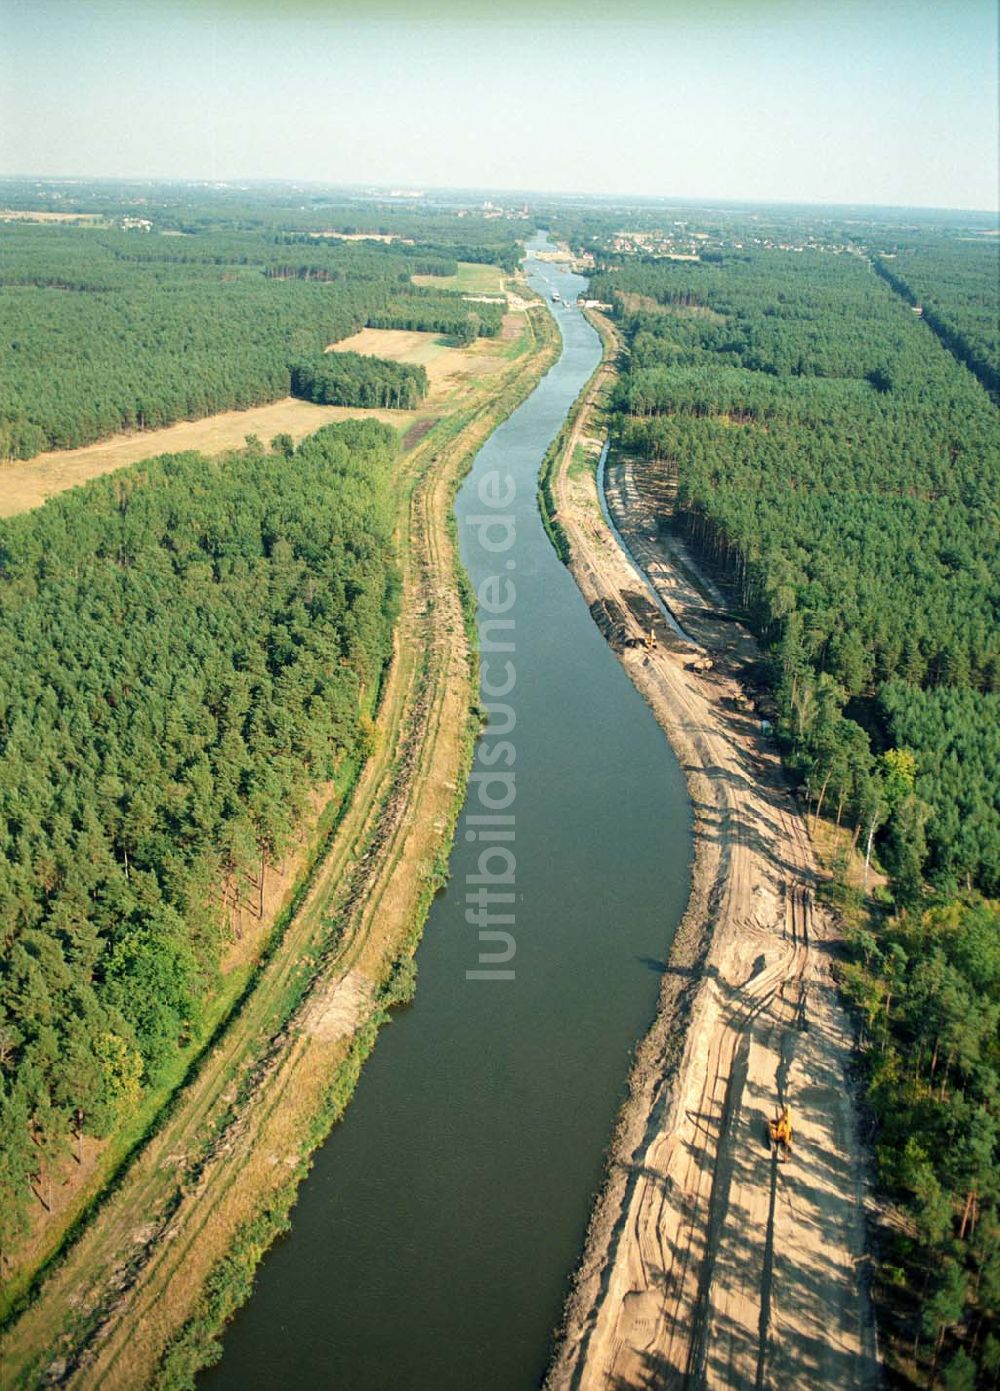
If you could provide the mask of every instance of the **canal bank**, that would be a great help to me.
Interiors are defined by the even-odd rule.
[[[785,785],[776,749],[753,717],[740,682],[758,653],[751,636],[733,624],[678,538],[660,525],[662,514],[642,496],[635,459],[619,454],[593,471],[571,467],[578,444],[595,430],[587,406],[549,468],[551,507],[557,512],[571,571],[595,615],[615,611],[634,637],[647,633],[651,614],[667,611],[713,655],[709,668],[698,664],[673,625],[655,621],[656,644],[615,641],[620,661],[655,713],[684,767],[695,815],[691,898],[669,953],[656,1020],[636,1052],[628,1100],[619,1117],[604,1186],[594,1211],[545,1391],[593,1391],[650,1385],[835,1386],[866,1391],[881,1384],[864,1260],[866,1161],[851,1103],[852,1034],[830,970],[836,928],[816,906],[817,875],[804,820]],[[792,1165],[780,1165],[766,1140],[776,1104],[791,1102],[796,1151]],[[609,368],[590,396],[607,387],[618,348],[613,326],[599,319]],[[655,586],[660,601],[651,609],[647,586]]]
[[[550,547],[535,506],[540,459],[601,356],[598,336],[574,307],[556,307],[564,352],[545,380],[483,447],[455,505],[464,563],[480,595],[483,675],[497,710],[482,742],[449,866],[450,884],[433,906],[418,955],[417,997],[381,1038],[345,1119],[318,1155],[293,1214],[293,1231],[264,1261],[253,1297],[228,1330],[222,1363],[200,1380],[206,1388],[308,1385],[429,1391],[531,1387],[544,1372],[569,1277],[576,1263],[635,1043],[652,1019],[665,957],[687,898],[691,846],[689,805],[679,770],[651,714],[597,631],[574,583]],[[529,281],[542,293],[573,305],[584,280],[529,259]]]

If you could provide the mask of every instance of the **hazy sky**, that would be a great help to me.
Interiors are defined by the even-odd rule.
[[[603,0],[468,0],[463,4],[426,0],[167,0],[0,0],[0,172],[10,174],[307,179],[416,186],[476,186],[737,199],[902,204],[986,209],[997,207],[997,32],[994,0]]]

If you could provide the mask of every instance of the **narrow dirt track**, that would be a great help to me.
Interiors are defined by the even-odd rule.
[[[865,1287],[863,1200],[865,1175],[846,1075],[851,1039],[830,975],[831,928],[815,904],[815,863],[802,817],[784,785],[778,759],[744,705],[736,674],[754,646],[748,634],[710,615],[719,598],[709,585],[693,587],[696,565],[673,537],[663,546],[634,479],[619,466],[609,473],[608,497],[622,537],[682,626],[715,658],[716,669],[706,674],[688,669],[699,651],[680,642],[657,620],[658,649],[624,648],[619,657],[663,726],[684,768],[695,809],[696,855],[690,906],[665,966],[659,1016],[637,1057],[605,1192],[597,1204],[560,1346],[547,1383],[549,1391],[622,1391],[626,1388],[862,1388],[879,1384],[873,1328]],[[632,571],[600,513],[593,476],[570,477],[568,463],[588,424],[584,410],[553,482],[558,516],[571,544],[573,571],[588,602],[612,599],[622,607],[637,638],[650,623]],[[785,1100],[791,1105],[796,1138],[791,1161],[780,1163],[771,1156],[766,1122]]]

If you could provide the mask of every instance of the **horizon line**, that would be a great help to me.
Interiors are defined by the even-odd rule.
[[[1000,219],[1000,196],[994,208],[914,203],[910,204],[857,201],[820,202],[790,197],[757,197],[720,195],[702,196],[629,192],[605,192],[574,189],[543,189],[526,187],[459,184],[423,184],[421,180],[347,181],[309,177],[260,175],[252,176],[115,175],[12,173],[0,172],[0,182],[31,181],[42,183],[123,184],[131,183],[183,187],[195,185],[205,188],[271,186],[301,186],[339,190],[371,190],[374,196],[410,182],[415,196],[426,197],[431,194],[489,194],[536,198],[599,199],[611,202],[643,202],[707,207],[851,209],[893,212],[929,212],[973,214]]]

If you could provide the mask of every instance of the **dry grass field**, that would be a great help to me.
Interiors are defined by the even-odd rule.
[[[102,214],[52,211],[32,211],[0,209],[0,221],[6,222],[13,221],[36,223],[81,223],[92,224],[103,223],[107,220]]]
[[[310,237],[317,239],[327,239],[340,240],[348,242],[360,242],[369,241],[389,244],[396,242],[406,245],[413,245],[413,239],[399,236],[398,234],[389,234],[370,232],[360,232],[350,233],[333,230],[310,232]]]
[[[327,347],[327,352],[352,352],[364,355],[371,355],[406,363],[423,365],[428,371],[428,375],[438,375],[450,365],[446,355],[454,352],[438,333],[398,329],[364,328],[354,335],[331,344]]]
[[[439,407],[461,382],[498,371],[505,355],[498,350],[498,339],[480,339],[467,348],[449,347],[446,339],[435,333],[405,330],[365,328],[355,335],[331,345],[327,351],[348,351],[424,366],[428,374],[430,389],[425,406],[432,409]],[[504,325],[506,331],[509,320],[516,331],[524,325],[522,317],[508,315]]]
[[[51,496],[106,473],[161,454],[196,450],[211,455],[242,446],[248,434],[255,434],[266,444],[278,433],[288,433],[297,441],[327,424],[355,416],[370,416],[400,426],[413,422],[411,412],[366,410],[317,405],[289,397],[270,404],[241,411],[227,411],[195,421],[185,421],[157,430],[121,434],[78,449],[46,452],[26,461],[14,461],[0,466],[0,516],[11,516],[39,506]]]

